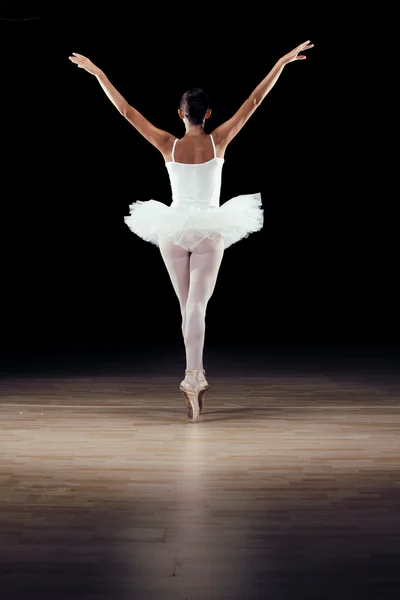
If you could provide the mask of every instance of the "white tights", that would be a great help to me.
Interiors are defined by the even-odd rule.
[[[224,251],[223,237],[219,236],[214,239],[206,238],[196,246],[190,256],[187,250],[167,240],[160,240],[160,251],[179,301],[182,318],[182,331],[186,352],[186,368],[190,370],[195,369],[203,369],[203,353],[205,333],[205,318],[207,306],[214,290]]]

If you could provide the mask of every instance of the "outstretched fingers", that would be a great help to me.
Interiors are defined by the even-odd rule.
[[[78,67],[82,67],[83,66],[80,60],[73,57],[69,57],[70,61],[77,65]]]
[[[297,47],[296,51],[298,52],[306,50],[311,48],[315,45],[314,44],[310,44],[310,40],[308,40],[308,41],[304,43]],[[296,60],[302,60],[306,59],[306,56],[297,54],[296,56]]]
[[[299,52],[306,49],[312,48],[315,45],[310,43],[310,40],[308,40],[300,45],[295,49]]]
[[[76,56],[70,56],[69,58],[75,65],[76,63],[78,67],[82,68],[88,63],[88,59],[80,55],[76,55],[76,53],[74,53],[72,54]]]

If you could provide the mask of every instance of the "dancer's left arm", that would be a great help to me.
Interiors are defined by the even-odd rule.
[[[88,58],[76,53],[68,58],[79,67],[84,69],[96,77],[107,96],[117,109],[137,130],[142,135],[161,152],[165,150],[173,136],[169,133],[156,127],[151,123],[138,111],[130,105],[111,83],[103,71],[96,66]]]

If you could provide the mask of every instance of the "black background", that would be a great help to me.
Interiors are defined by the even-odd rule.
[[[45,3],[2,2],[1,38],[2,56],[1,126],[3,151],[2,194],[2,286],[3,320],[2,347],[5,353],[25,348],[50,347],[54,352],[67,345],[79,348],[86,344],[138,348],[143,343],[181,342],[179,306],[157,247],[141,240],[128,229],[123,220],[132,201],[154,199],[170,204],[169,182],[162,155],[119,115],[94,78],[67,60],[72,52],[82,53],[100,66],[129,103],[160,128],[181,138],[185,129],[176,112],[182,93],[190,86],[203,87],[209,94],[213,111],[205,130],[209,132],[232,115],[283,54],[309,38],[315,45],[306,60],[288,65],[266,100],[227,149],[220,203],[242,193],[262,192],[265,220],[264,229],[226,250],[217,285],[207,311],[207,339],[209,343],[308,344],[399,344],[396,239],[393,235],[394,197],[375,195],[372,170],[360,158],[364,149],[357,128],[363,108],[355,101],[351,50],[345,43],[350,21],[343,6],[318,2],[282,3],[250,0],[246,2],[186,3],[114,3],[101,8],[94,3],[58,3],[56,9]]]

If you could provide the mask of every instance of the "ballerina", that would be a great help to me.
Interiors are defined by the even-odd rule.
[[[197,422],[204,405],[204,394],[208,387],[203,366],[206,309],[215,287],[224,252],[230,245],[263,228],[263,211],[260,193],[239,195],[219,206],[222,170],[226,148],[243,127],[273,87],[287,64],[307,58],[302,52],[313,47],[308,39],[280,59],[232,117],[207,135],[204,130],[205,122],[211,115],[208,96],[201,88],[190,88],[181,98],[178,113],[184,124],[187,133],[180,139],[150,123],[142,114],[130,105],[111,83],[103,71],[84,56],[74,52],[68,59],[96,77],[107,96],[119,111],[163,156],[169,175],[173,200],[170,206],[154,200],[132,202],[129,215],[124,218],[125,223],[139,237],[158,246],[179,302],[182,318],[182,331],[186,354],[185,376],[179,387],[186,401],[189,423]]]

